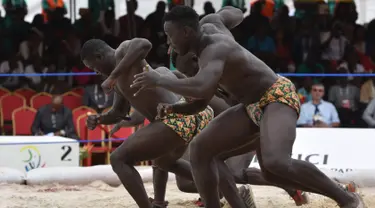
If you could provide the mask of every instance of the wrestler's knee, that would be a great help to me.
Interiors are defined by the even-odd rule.
[[[130,159],[131,157],[124,152],[120,152],[119,148],[118,150],[117,148],[110,156],[110,163],[114,172],[116,172],[125,164],[134,164]]]
[[[194,186],[194,183],[191,181],[179,176],[176,176],[176,183],[179,190],[183,192],[191,192],[190,189],[191,191],[191,186]]]
[[[287,174],[290,168],[291,164],[291,159],[289,158],[285,158],[276,156],[276,154],[271,156],[263,156],[262,160],[264,171],[273,174],[278,175],[282,175]],[[264,176],[269,177],[269,173]]]
[[[204,143],[200,142],[198,139],[194,139],[190,144],[189,147],[190,155],[190,159],[191,163],[198,164],[199,164],[208,160],[213,159],[209,153],[208,151],[208,147],[206,147]]]

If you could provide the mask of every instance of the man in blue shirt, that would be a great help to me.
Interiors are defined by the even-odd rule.
[[[325,101],[321,98],[324,96],[324,86],[321,84],[313,84],[311,92],[312,100],[306,103],[301,106],[301,111],[300,116],[297,122],[297,126],[308,127],[338,127],[340,124],[340,120],[337,111],[335,107],[332,103]]]

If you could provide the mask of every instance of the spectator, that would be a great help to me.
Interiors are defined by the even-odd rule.
[[[43,33],[39,30],[38,29],[33,27],[30,31],[29,34],[28,38],[20,44],[19,51],[22,57],[23,61],[28,62],[30,62],[30,59],[41,58],[43,55]]]
[[[204,4],[204,14],[203,14],[199,16],[199,20],[200,20],[204,17],[209,14],[215,13],[215,9],[212,4],[211,2],[207,1]]]
[[[4,61],[0,64],[0,73],[19,74],[25,73],[24,72],[24,66],[20,58],[17,54],[18,53],[12,52],[14,53],[10,54],[8,59]],[[22,86],[23,77],[15,76],[11,76],[7,77],[2,77],[0,80],[2,86],[11,90],[17,89],[18,88]]]
[[[350,84],[347,77],[342,77],[337,80],[338,83],[330,88],[328,96],[328,100],[333,103],[336,107],[338,111],[340,117],[341,123],[343,127],[351,127],[358,121],[355,113],[358,109],[359,99],[360,93],[358,88],[354,85]],[[340,70],[341,73],[345,72],[345,68]]]
[[[68,108],[63,105],[63,98],[59,95],[55,95],[52,99],[52,103],[41,107],[38,110],[32,125],[32,135],[43,135],[52,134],[56,136],[61,136],[76,139],[78,139],[73,122],[72,111]]]
[[[297,122],[297,126],[308,127],[338,127],[340,124],[340,122],[337,111],[335,107],[332,103],[325,101],[322,99],[324,95],[324,86],[321,84],[313,84],[311,92],[312,96],[312,100],[306,103],[302,104],[301,109],[300,116]]]
[[[331,32],[326,36],[328,37],[321,40],[322,44],[322,51],[323,49],[322,58],[323,60],[334,61],[338,61],[342,59],[347,49],[349,43],[347,39],[345,37],[343,33],[343,26],[340,24],[336,22],[333,26]]]
[[[255,54],[267,54],[267,55],[276,53],[276,48],[274,40],[269,35],[267,29],[268,28],[264,26],[260,26],[256,32],[254,36],[251,37],[248,41],[247,46],[246,48],[250,51]]]
[[[92,18],[94,22],[96,22],[103,18],[105,11],[110,10],[115,10],[115,5],[114,0],[88,0],[88,7],[92,13]]]
[[[283,30],[281,29],[280,29],[276,31],[275,40],[276,49],[276,53],[278,60],[278,68],[280,68],[279,72],[295,72],[295,66],[292,59],[291,54],[290,45],[288,40]]]
[[[113,100],[113,93],[110,95],[105,94],[100,85],[103,81],[100,76],[97,76],[94,84],[85,87],[84,91],[83,102],[84,105],[93,108],[98,112],[100,112],[106,108],[112,106]]]
[[[222,7],[228,6],[232,6],[242,10],[244,12],[246,12],[245,1],[243,0],[223,0],[222,3]]]
[[[135,30],[135,37],[141,37],[145,36],[150,37],[150,36],[146,34],[145,35],[143,30],[144,28],[144,19],[140,16],[136,14],[135,13],[138,7],[138,1],[136,0],[130,1],[133,2],[134,16]],[[130,35],[129,34],[129,16],[127,13],[119,18],[120,30],[120,34],[119,36],[122,41],[131,39]]]
[[[168,61],[168,57],[167,53],[168,51],[167,40],[166,36],[164,32],[164,25],[163,19],[165,14],[166,4],[162,0],[157,3],[156,11],[147,16],[145,20],[145,26],[146,34],[148,34],[147,39],[149,39],[153,46],[148,56],[148,59],[152,65],[167,65]]]
[[[374,78],[370,78],[361,86],[360,93],[360,103],[367,105],[371,100],[375,98],[375,91]]]
[[[303,80],[302,87],[297,90],[297,92],[299,95],[301,103],[303,103],[308,102],[312,100],[311,92],[312,82],[312,78],[310,77],[304,77]]]
[[[47,22],[50,20],[51,16],[53,16],[56,9],[60,9],[61,10],[63,15],[64,15],[67,13],[66,6],[63,0],[42,0],[42,13],[44,17],[44,21]]]
[[[365,32],[366,32],[364,27],[359,25],[355,28],[354,32],[353,37],[351,44],[352,43],[356,51],[357,52],[361,54],[361,55],[365,55],[366,53],[367,46],[366,45],[365,36]]]
[[[338,65],[337,70],[338,71],[341,69],[346,71],[346,73],[364,73],[365,71],[364,67],[363,66],[360,61],[359,56],[358,58],[358,53],[353,50],[347,50],[347,51],[340,64]],[[351,77],[350,79],[352,79]]]
[[[325,70],[322,64],[320,64],[316,53],[312,51],[309,53],[308,54],[306,60],[300,65],[298,67],[296,72],[299,73],[325,73]],[[315,83],[321,80],[321,78],[315,77],[313,79]]]
[[[368,105],[365,110],[363,114],[362,119],[367,123],[369,127],[374,128],[375,126],[375,99],[373,99]]]
[[[119,35],[120,30],[120,26],[118,20],[115,19],[115,14],[114,10],[106,10],[104,14],[104,17],[100,19],[100,24],[104,35],[108,35],[116,37]]]

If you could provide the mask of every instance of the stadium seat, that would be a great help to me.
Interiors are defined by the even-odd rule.
[[[14,110],[12,114],[12,119],[13,135],[32,135],[31,128],[35,116],[37,111],[33,108],[25,106],[23,107],[21,107]]]
[[[38,109],[43,106],[51,103],[52,101],[52,95],[48,93],[42,92],[40,93],[38,93],[31,97],[30,102],[30,106],[35,109]]]
[[[20,95],[24,97],[25,97],[27,105],[29,106],[30,104],[31,97],[35,95],[36,93],[35,91],[29,88],[21,88],[19,89],[18,89],[14,91],[15,93]]]
[[[63,94],[63,101],[64,105],[72,110],[73,110],[78,107],[82,106],[82,97],[80,95],[73,92],[67,92]]]
[[[119,146],[123,141],[124,140],[114,140],[112,141],[111,139],[126,139],[135,132],[135,128],[133,127],[127,127],[129,128],[124,127],[126,128],[121,128],[109,138],[110,140],[108,143],[108,146],[111,152],[115,150],[115,148]],[[105,131],[109,132],[113,129],[114,125],[108,125],[106,126],[107,130]]]
[[[12,127],[11,123],[12,119],[12,112],[16,109],[20,107],[26,106],[26,99],[23,97],[19,95],[11,93],[3,96],[0,99],[0,104],[1,116],[1,127],[3,131],[1,132],[6,132],[10,131]]]
[[[80,117],[82,115],[92,114],[96,114],[97,112],[93,109],[89,107],[85,106],[81,106],[77,108],[72,111],[73,117],[73,119],[74,125],[78,133],[77,121],[79,116]]]
[[[4,95],[8,94],[9,93],[11,92],[5,88],[0,87],[0,98]]]
[[[73,89],[69,92],[72,92],[81,96],[85,95],[84,94],[84,88],[80,87],[78,87]]]
[[[104,128],[101,124],[93,130],[89,130],[86,125],[86,120],[88,115],[84,114],[84,115],[79,116],[76,122],[77,122],[77,132],[80,139],[81,140],[88,140],[88,142],[85,142],[84,145],[93,146],[89,152],[88,153],[88,157],[85,159],[84,164],[86,166],[91,166],[91,158],[93,153],[105,153],[106,155],[106,162],[108,165],[109,161],[110,152],[108,148],[108,147],[105,142],[105,132]],[[101,140],[101,142],[90,142],[90,140]]]

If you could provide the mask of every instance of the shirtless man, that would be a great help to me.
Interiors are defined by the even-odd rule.
[[[237,156],[229,158],[226,163],[235,179],[236,183],[244,184],[267,185],[274,185],[264,180],[259,169],[253,168],[248,168],[254,155],[253,153],[247,152],[247,153]],[[193,54],[189,53],[184,56],[178,56],[174,53],[172,53],[172,60],[178,71],[172,71],[179,78],[186,78],[186,76],[193,77],[199,70],[197,57]],[[154,167],[153,171],[154,173],[154,203],[162,207],[168,204],[164,200],[168,175],[166,171],[161,170],[160,168]],[[217,93],[208,104],[213,108],[215,117],[237,102],[227,97],[229,96],[220,90],[221,94]],[[131,119],[122,121],[113,128],[110,133],[112,134],[122,127],[127,127],[136,126],[143,123],[144,118],[139,113],[135,112],[131,115]],[[193,181],[184,178],[180,176],[176,175],[177,186],[181,191],[189,193],[198,193]],[[284,189],[294,200],[297,206],[299,206],[308,203],[307,195],[300,191],[284,188]],[[241,187],[240,190],[241,197],[247,202],[247,206],[251,208],[251,204],[256,204],[253,202],[251,189],[247,187]],[[237,154],[234,152],[228,154],[223,157],[229,157]],[[188,160],[188,150],[183,158]],[[259,138],[259,133],[253,136]],[[198,201],[198,204],[204,205],[203,204]]]
[[[140,208],[151,208],[152,204],[148,199],[141,177],[133,165],[137,162],[147,160],[154,160],[157,166],[191,180],[193,179],[189,163],[179,159],[185,151],[188,143],[192,140],[194,136],[202,130],[213,117],[213,110],[208,106],[196,112],[196,107],[189,108],[190,104],[195,107],[196,103],[182,102],[176,104],[182,97],[162,88],[152,89],[139,93],[137,97],[133,96],[136,90],[129,87],[134,80],[134,76],[144,70],[153,70],[144,59],[151,48],[151,43],[145,39],[136,38],[124,42],[115,50],[101,40],[93,39],[86,42],[81,49],[81,58],[85,65],[107,78],[102,86],[111,86],[111,89],[105,88],[107,92],[115,88],[115,95],[112,109],[105,114],[88,116],[87,125],[89,129],[93,129],[99,124],[113,124],[119,122],[130,105],[134,107],[137,113],[148,119],[151,123],[133,134],[126,140],[112,153],[110,158],[112,167],[122,183]],[[220,188],[231,194],[226,197],[234,201],[239,195],[237,188],[233,180],[226,180],[227,176],[223,175]],[[168,112],[160,119],[156,121],[158,103],[175,104],[172,112]],[[159,68],[157,72],[173,79],[178,79],[167,68]],[[234,207],[246,207],[244,202],[236,200]],[[116,82],[118,78],[122,82]]]
[[[207,127],[198,135],[190,145],[190,155],[195,183],[200,194],[205,200],[207,208],[220,208],[220,202],[218,192],[218,175],[217,170],[224,172],[225,166],[224,162],[215,158],[223,153],[251,143],[248,136],[260,131],[260,138],[257,154],[264,177],[274,183],[324,195],[336,201],[341,208],[361,208],[365,206],[359,195],[348,191],[339,186],[312,164],[305,161],[296,160],[291,158],[292,149],[296,134],[296,122],[299,115],[300,105],[294,86],[291,81],[274,73],[267,65],[237,43],[228,30],[238,25],[243,19],[243,11],[230,7],[225,7],[217,13],[208,15],[199,22],[197,13],[191,7],[177,6],[166,14],[164,28],[172,47],[181,55],[191,52],[195,53],[199,58],[200,69],[195,77],[183,79],[173,80],[155,71],[145,72],[138,74],[131,87],[138,90],[135,96],[147,88],[161,87],[184,96],[203,99],[208,103],[219,86],[232,95],[241,103],[230,108],[211,121]],[[233,208],[233,202],[228,201]]]

